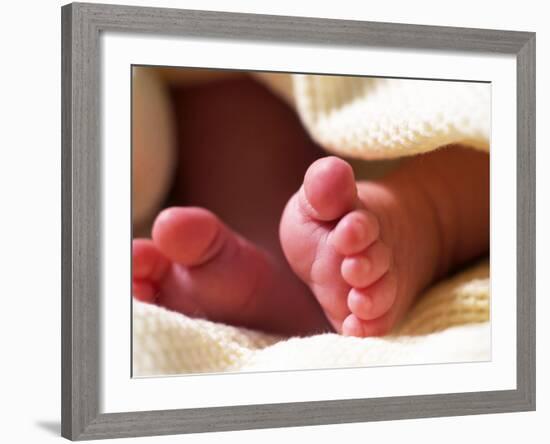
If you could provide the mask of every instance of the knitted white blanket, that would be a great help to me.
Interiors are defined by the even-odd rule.
[[[421,297],[402,324],[387,337],[358,339],[327,334],[303,338],[280,338],[262,333],[191,318],[153,306],[134,301],[133,316],[133,371],[136,376],[201,372],[310,369],[319,368],[490,360],[489,291],[489,266],[486,260],[435,286]],[[306,75],[261,74],[256,77],[294,107],[313,138],[328,150],[337,154],[368,159],[391,158],[432,150],[447,144],[462,143],[484,151],[489,151],[490,119],[490,87],[486,84],[408,80],[352,78]]]
[[[422,297],[403,323],[390,337],[361,339],[329,334],[318,335],[304,338],[281,338],[263,333],[192,318],[151,305],[134,301],[133,324],[133,371],[136,376],[248,370],[283,370],[446,362],[481,361],[490,359],[489,296],[489,266],[484,262],[435,286]]]
[[[456,82],[424,80],[309,75],[266,74],[261,73],[254,76],[295,108],[306,128],[314,140],[328,151],[345,156],[367,159],[385,159],[411,155],[436,149],[449,144],[464,144],[480,150],[489,151],[490,131],[491,89],[488,83]]]

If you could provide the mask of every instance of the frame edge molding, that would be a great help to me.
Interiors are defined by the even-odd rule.
[[[536,245],[536,118],[536,33],[529,33],[517,55],[517,191],[517,225],[518,229],[517,242],[517,277],[517,373],[518,389],[529,410],[536,410]]]

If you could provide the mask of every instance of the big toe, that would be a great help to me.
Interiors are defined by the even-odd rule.
[[[173,207],[162,211],[157,217],[153,226],[152,237],[155,244],[162,253],[173,262],[190,267],[203,264],[213,257],[219,249],[220,239],[222,235],[223,225],[215,215],[209,211],[202,208],[192,207]]]
[[[303,187],[300,192],[300,198],[304,211],[306,211],[310,217],[322,221],[331,221],[339,218],[356,207],[358,202],[356,184],[352,168],[348,163],[341,159],[332,156],[319,159],[310,166],[305,175]]]

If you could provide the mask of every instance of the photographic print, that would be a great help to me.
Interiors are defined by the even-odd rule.
[[[482,361],[491,359],[489,262],[490,204],[489,200],[491,83],[436,80],[236,71],[174,67],[132,66],[132,211],[133,377],[202,373],[264,371]]]
[[[62,435],[74,440],[299,426],[534,410],[535,402],[535,33],[298,17],[78,3],[62,7]]]

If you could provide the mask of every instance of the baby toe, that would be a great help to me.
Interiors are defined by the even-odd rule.
[[[350,286],[362,288],[368,285],[370,281],[370,276],[373,266],[372,262],[366,257],[362,255],[346,257],[342,262],[341,267],[341,273],[343,278]]]
[[[134,239],[132,242],[132,278],[138,280],[145,280],[156,281],[161,280],[171,264],[159,251],[153,242],[148,239]]]
[[[357,188],[352,168],[347,162],[336,157],[326,157],[318,160],[309,167],[305,175],[303,185],[299,193],[299,198],[302,209],[309,217],[321,221],[332,221],[341,217],[355,207],[357,203]]]
[[[348,307],[352,313],[362,320],[373,320],[378,318],[385,314],[393,305],[396,299],[397,287],[397,282],[394,273],[388,273],[372,285],[366,288],[359,289],[355,288],[351,289],[348,295]]]
[[[363,326],[364,322],[358,318],[353,314],[349,314],[344,320],[342,324],[341,330],[343,335],[346,336],[364,337]]]
[[[132,294],[137,299],[146,302],[154,302],[158,292],[158,285],[161,280],[169,269],[170,263],[158,250],[152,241],[147,239],[135,239],[132,243]]]
[[[375,241],[363,254],[346,257],[342,262],[341,269],[342,276],[347,283],[353,287],[359,288],[363,288],[368,286],[375,282],[387,272],[391,264],[391,250],[382,241]]]
[[[132,294],[134,298],[140,301],[152,303],[156,301],[158,293],[158,289],[156,285],[149,281],[132,280]]]
[[[162,254],[173,262],[182,265],[190,267],[204,264],[217,254],[223,245],[225,239],[228,235],[221,221],[212,213],[204,208],[194,207],[172,207],[162,211],[155,220],[152,231],[153,242]]]
[[[391,330],[392,326],[394,323],[394,314],[389,312],[384,315],[376,319],[367,321],[359,318],[355,315],[351,314],[347,317],[342,325],[342,334],[348,336],[365,337],[374,337],[387,335]]]
[[[335,228],[331,233],[330,240],[335,249],[341,254],[347,256],[356,254],[364,250],[376,240],[379,236],[379,225],[378,220],[374,214],[365,210],[357,210],[349,213],[340,220]]]

